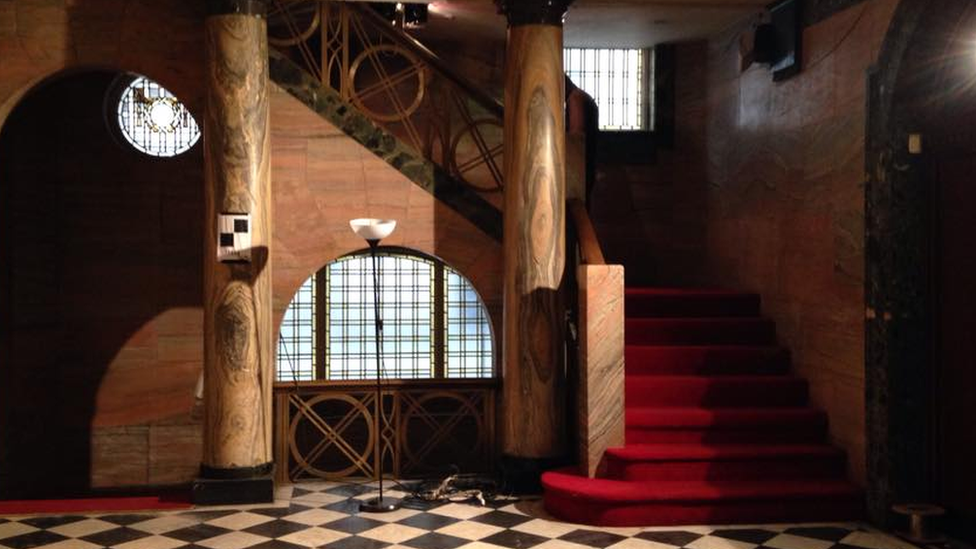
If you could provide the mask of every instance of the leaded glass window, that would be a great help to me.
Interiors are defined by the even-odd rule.
[[[595,100],[599,109],[599,126],[601,130],[641,130],[646,127],[644,116],[644,84],[645,80],[644,67],[644,51],[639,49],[574,48],[564,48],[564,65],[566,73],[573,82]]]
[[[399,379],[463,378],[484,378],[493,376],[493,339],[487,310],[470,282],[455,270],[435,259],[398,250],[380,252],[381,317],[383,321],[383,377]],[[338,259],[317,272],[300,287],[285,313],[279,336],[276,379],[280,382],[323,380],[333,381],[375,379],[376,370],[372,260],[368,254],[356,254]]]
[[[316,301],[316,274],[312,274],[299,288],[286,311],[280,327],[278,351],[279,377],[304,381],[316,379],[315,363]],[[287,368],[286,372],[279,371],[282,367]]]
[[[446,293],[446,376],[450,378],[477,378],[490,376],[492,343],[490,325],[485,308],[473,287],[462,275],[450,269],[445,275]]]
[[[184,104],[170,92],[157,83],[145,77],[137,77],[122,91],[117,108],[118,123],[122,134],[129,143],[139,151],[153,156],[168,157],[180,154],[190,149],[198,140],[201,134],[199,126]]]
[[[432,297],[433,270],[431,262],[402,256],[384,256],[379,258],[381,298],[381,317],[383,321],[383,337],[384,377],[399,378],[433,378],[432,344],[431,331],[433,310]],[[327,269],[329,300],[326,308],[328,332],[326,359],[326,380],[373,379],[376,375],[373,285],[371,258],[367,255],[341,259],[330,264]]]

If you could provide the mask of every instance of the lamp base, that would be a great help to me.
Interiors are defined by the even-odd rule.
[[[380,513],[391,512],[400,509],[402,502],[398,499],[386,497],[377,497],[362,502],[359,507],[361,512],[374,513]]]

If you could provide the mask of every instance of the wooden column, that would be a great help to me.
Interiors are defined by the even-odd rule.
[[[561,20],[569,1],[563,0],[506,0],[499,3],[509,22],[505,91],[504,328],[502,424],[502,450],[507,458],[542,460],[566,455],[564,314],[559,293],[565,271],[565,163],[564,86]]]
[[[271,215],[268,53],[263,3],[250,0],[225,0],[213,3],[206,25],[207,73],[207,108],[204,127],[206,183],[206,224],[204,264],[205,413],[202,476],[195,486],[196,501],[211,503],[237,503],[273,500],[272,461],[272,411],[273,341],[270,249],[271,239]],[[249,258],[236,258],[220,255],[221,216],[250,216],[248,222],[250,234]]]

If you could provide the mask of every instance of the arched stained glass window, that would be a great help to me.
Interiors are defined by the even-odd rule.
[[[436,259],[400,251],[383,251],[380,255],[381,316],[383,320],[383,377],[393,379],[484,378],[493,376],[493,338],[487,310],[470,282],[458,272]],[[296,293],[284,315],[279,336],[276,379],[280,382],[320,380],[351,380],[374,379],[376,375],[372,265],[369,254],[356,254],[337,259],[306,280]]]
[[[137,77],[122,91],[117,108],[118,123],[122,134],[131,145],[142,152],[153,156],[168,157],[180,154],[190,149],[198,140],[201,134],[199,126],[187,108],[170,92],[155,82],[145,77]]]

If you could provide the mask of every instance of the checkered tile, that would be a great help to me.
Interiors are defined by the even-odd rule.
[[[401,510],[385,514],[359,513],[358,503],[375,495],[374,484],[313,482],[279,490],[279,499],[272,505],[207,508],[178,512],[19,517],[0,517],[0,549],[95,549],[107,547],[126,549],[503,549],[912,549],[911,545],[856,523],[827,524],[729,526],[697,526],[662,528],[603,528],[559,522],[546,515],[539,500],[497,501],[483,507],[462,502],[434,503],[408,499]],[[388,494],[401,497],[404,493],[391,490]]]

